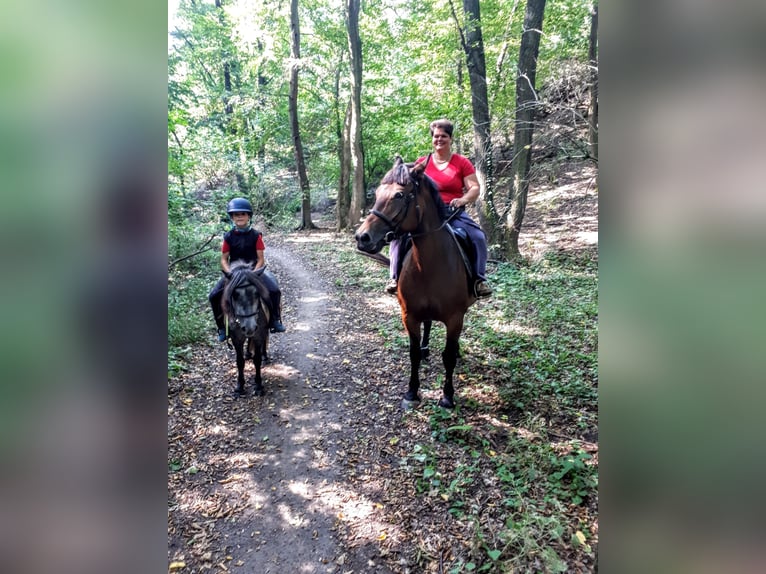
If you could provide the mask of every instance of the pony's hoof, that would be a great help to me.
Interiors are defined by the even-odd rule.
[[[237,396],[240,397],[245,395],[246,394],[244,388],[236,388],[234,392],[236,397]]]
[[[254,391],[254,395],[257,396],[264,396],[265,394],[265,390],[262,388],[256,388]]]
[[[454,400],[447,399],[446,397],[443,397],[439,400],[438,405],[439,407],[451,410],[455,408],[455,404]]]
[[[401,405],[403,410],[411,410],[418,407],[420,404],[420,399],[412,400],[410,400],[406,398],[405,397],[402,401]]]

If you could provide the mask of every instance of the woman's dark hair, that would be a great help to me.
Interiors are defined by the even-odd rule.
[[[438,119],[431,122],[430,127],[430,132],[433,137],[434,130],[438,128],[444,131],[452,138],[454,126],[450,120],[446,119]]]

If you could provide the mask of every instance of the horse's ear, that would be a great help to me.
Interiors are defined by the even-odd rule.
[[[427,162],[426,160],[419,162],[415,163],[410,169],[410,175],[414,177],[418,177],[424,173]]]
[[[400,156],[402,155],[397,154],[395,157],[394,163],[394,167],[396,167],[404,163],[403,158]]]

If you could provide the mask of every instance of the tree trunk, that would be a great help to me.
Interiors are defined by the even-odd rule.
[[[300,229],[311,229],[315,227],[311,219],[311,200],[309,183],[306,170],[303,150],[299,127],[298,114],[298,74],[300,62],[300,33],[298,9],[298,0],[291,0],[290,20],[291,40],[291,53],[289,99],[289,113],[294,152],[298,175],[302,201],[301,206],[302,219]]]
[[[526,10],[519,54],[519,67],[516,88],[516,117],[514,139],[514,157],[512,166],[514,175],[513,190],[513,197],[508,216],[506,231],[508,235],[508,246],[507,255],[512,261],[520,258],[518,239],[526,207],[528,190],[534,115],[537,107],[537,98],[535,90],[536,67],[546,0],[528,0]]]
[[[465,35],[462,42],[465,53],[471,91],[471,98],[474,138],[475,165],[480,188],[480,196],[477,202],[477,211],[480,225],[486,233],[489,244],[498,243],[502,237],[498,230],[498,218],[494,207],[493,188],[494,174],[489,105],[487,89],[485,56],[482,32],[479,0],[462,0],[465,17]]]
[[[591,26],[589,48],[589,62],[591,71],[590,101],[588,118],[589,122],[589,148],[591,157],[597,161],[598,159],[598,68],[597,45],[598,11],[598,4],[596,3],[591,14]]]
[[[246,164],[246,157],[238,131],[234,114],[234,107],[231,101],[233,90],[231,75],[231,56],[224,47],[221,53],[221,57],[223,65],[224,91],[223,99],[225,116],[225,122],[223,129],[227,143],[226,147],[231,161],[240,194],[247,196],[249,190],[249,183],[242,167]],[[221,27],[228,30],[229,26],[226,20],[222,0],[216,0],[215,5],[218,10],[218,20]]]
[[[349,214],[351,195],[350,185],[351,177],[350,169],[352,164],[351,159],[350,134],[351,126],[351,103],[350,99],[347,105],[339,141],[340,145],[339,155],[340,165],[338,196],[336,206],[337,221],[336,230],[341,231],[350,228]]]
[[[362,47],[358,26],[359,22],[360,0],[347,0],[347,28],[350,52],[351,76],[351,112],[349,133],[351,161],[351,203],[349,209],[348,221],[350,226],[355,227],[362,216],[366,205],[366,198],[364,180],[364,161],[362,143],[361,114],[362,62]]]

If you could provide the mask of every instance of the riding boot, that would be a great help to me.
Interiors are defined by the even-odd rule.
[[[218,341],[223,342],[227,339],[227,335],[223,316],[219,315],[215,315],[215,320],[217,328]]]
[[[272,333],[285,332],[285,328],[281,321],[281,291],[274,291],[270,293],[271,297],[272,308],[270,330]]]
[[[209,295],[209,299],[217,328],[218,341],[223,342],[227,339],[227,335],[225,325],[221,299],[223,294],[223,280],[220,280],[212,290]]]

